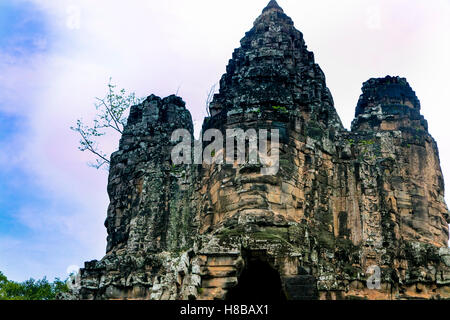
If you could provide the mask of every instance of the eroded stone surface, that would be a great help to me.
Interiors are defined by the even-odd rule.
[[[210,106],[212,117],[205,119],[203,129],[215,128],[224,131],[231,128],[280,129],[280,171],[275,175],[260,175],[259,166],[217,165],[172,165],[170,158],[172,130],[184,127],[192,132],[192,119],[181,98],[173,96],[163,99],[151,95],[142,105],[133,107],[119,149],[112,157],[108,189],[111,200],[105,225],[108,231],[107,255],[101,260],[89,262],[81,270],[74,295],[82,299],[224,299],[243,281],[244,272],[255,259],[275,270],[284,296],[289,299],[383,299],[450,298],[450,252],[448,248],[448,212],[444,199],[444,182],[440,167],[437,145],[429,133],[427,123],[420,113],[420,102],[405,79],[396,77],[370,80],[364,84],[351,131],[345,130],[337,114],[323,73],[306,47],[302,35],[275,1],[271,1],[235,51],[220,82],[221,87]],[[371,265],[381,268],[381,289],[371,291],[366,285]]]

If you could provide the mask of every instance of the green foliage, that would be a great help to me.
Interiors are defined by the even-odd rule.
[[[54,300],[58,293],[64,293],[70,291],[66,283],[57,278],[55,279],[53,283],[49,282],[45,277],[43,279],[39,280],[30,279],[20,283],[9,280],[0,270],[0,300]]]
[[[350,145],[351,146],[355,146],[359,147],[360,153],[357,160],[362,161],[368,160],[372,161],[377,160],[375,159],[382,154],[379,151],[379,145],[378,147],[374,144],[376,144],[376,140],[374,139],[363,140],[363,139],[357,141],[354,139],[348,139],[347,141]]]
[[[375,140],[362,140],[358,143],[360,143],[360,145],[367,146],[375,144]]]
[[[252,108],[250,112],[253,113],[260,114],[261,112],[261,108],[254,108],[253,110]]]
[[[364,146],[368,146],[373,145],[377,142],[373,139],[367,140],[360,140],[357,142],[353,139],[348,139],[349,144],[352,145],[359,144],[357,145]]]
[[[108,91],[106,96],[101,99],[96,97],[95,107],[97,111],[97,115],[93,121],[93,125],[87,125],[80,119],[77,120],[76,126],[69,128],[81,135],[79,150],[83,152],[88,151],[92,153],[95,157],[95,163],[89,163],[90,166],[98,169],[104,166],[108,166],[110,162],[107,154],[101,150],[97,139],[106,135],[110,132],[115,132],[121,134],[126,124],[127,111],[134,105],[141,103],[143,99],[136,98],[135,93],[127,94],[124,88],[116,92],[116,85],[112,84],[111,78],[108,85]]]
[[[170,168],[170,172],[177,175],[181,173],[183,169],[183,166],[179,165],[172,164]]]
[[[284,113],[288,113],[288,111],[286,107],[282,106],[272,106],[273,109],[280,112]]]

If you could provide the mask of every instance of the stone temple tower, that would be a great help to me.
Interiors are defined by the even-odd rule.
[[[448,248],[448,231],[449,215],[444,199],[444,182],[440,167],[437,144],[428,132],[427,122],[420,113],[420,102],[406,80],[398,77],[371,79],[364,83],[351,132],[344,128],[337,113],[323,73],[305,44],[303,36],[276,1],[272,0],[241,41],[241,47],[235,50],[220,83],[220,90],[210,105],[211,117],[204,120],[203,133],[213,128],[224,133],[230,129],[279,131],[279,170],[274,174],[261,174],[261,164],[173,164],[171,155],[175,142],[171,141],[172,131],[182,128],[193,134],[192,118],[181,97],[172,96],[162,99],[153,95],[132,109],[117,152],[112,155],[108,189],[110,201],[105,224],[108,232],[107,252],[103,259],[86,263],[79,273],[78,286],[73,293],[79,299],[259,299],[274,300],[370,298],[377,299],[450,298],[450,252]]]

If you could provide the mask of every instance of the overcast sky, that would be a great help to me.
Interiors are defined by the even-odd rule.
[[[125,1],[103,0],[0,0],[0,270],[13,280],[24,280],[30,277],[65,277],[67,269],[74,265],[82,266],[84,261],[103,258],[107,236],[103,224],[108,203],[106,191],[107,173],[87,167],[88,155],[77,151],[78,137],[68,129],[79,117],[92,119],[94,98],[104,96],[109,76],[119,86],[143,96],[155,94],[163,97],[177,92],[186,102],[198,128],[205,115],[204,103],[208,89],[219,80],[234,49],[269,0],[189,0],[131,0]],[[450,179],[449,83],[450,71],[450,0],[363,0],[318,0],[314,1],[278,0],[280,4],[303,33],[307,44],[327,77],[327,83],[334,97],[336,108],[345,126],[349,129],[363,82],[372,77],[391,75],[406,77],[422,102],[422,113],[429,122],[430,132],[438,142],[445,178]],[[115,136],[105,142],[109,151],[115,150],[119,139]]]

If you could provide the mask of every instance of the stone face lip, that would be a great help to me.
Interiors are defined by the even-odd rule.
[[[174,145],[171,136],[175,129],[185,128],[193,136],[192,118],[182,99],[176,96],[162,98],[152,95],[141,104],[132,108],[117,152],[112,154],[108,185],[110,202],[105,223],[108,233],[107,255],[99,261],[86,262],[79,275],[72,293],[77,299],[149,299],[153,300],[224,299],[237,300],[258,297],[276,299],[431,299],[450,298],[450,257],[448,223],[450,219],[444,196],[444,181],[440,166],[437,144],[427,130],[427,122],[420,113],[420,103],[406,79],[398,77],[371,79],[364,83],[350,132],[342,126],[323,72],[306,46],[302,34],[275,1],[271,1],[235,50],[220,83],[220,90],[210,105],[211,116],[205,119],[202,129],[218,129],[224,134],[228,129],[279,130],[279,171],[272,175],[260,175],[260,164],[174,165],[171,156]],[[370,290],[367,280],[377,281],[377,269],[381,283],[379,290]],[[191,138],[192,147],[196,148],[199,144]]]
[[[277,1],[273,0],[271,0],[267,6],[263,9],[263,13],[268,12],[266,11],[274,10],[282,12],[284,12],[282,8],[278,5]]]

